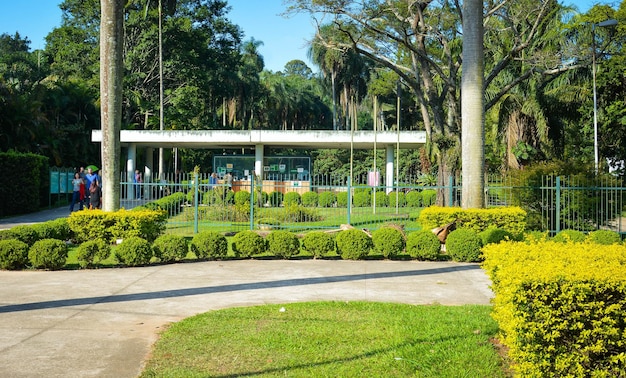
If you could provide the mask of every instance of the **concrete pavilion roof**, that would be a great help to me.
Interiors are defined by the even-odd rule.
[[[120,134],[120,141],[123,147],[134,143],[137,147],[170,148],[223,149],[228,148],[249,148],[259,144],[272,147],[277,147],[311,149],[349,149],[352,141],[354,149],[373,149],[375,142],[377,147],[382,149],[387,146],[396,146],[398,142],[401,149],[415,149],[425,144],[426,136],[424,131],[380,131],[375,133],[371,130],[354,132],[346,131],[320,130],[177,130],[122,130]],[[92,130],[92,142],[102,143],[102,130]]]

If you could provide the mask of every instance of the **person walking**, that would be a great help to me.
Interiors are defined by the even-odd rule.
[[[79,210],[83,210],[84,190],[84,182],[80,175],[80,173],[76,172],[72,180],[73,190],[72,198],[70,206],[70,212],[71,214],[74,210],[75,205],[78,201],[79,205]]]
[[[91,184],[89,188],[89,193],[90,209],[99,209],[101,206],[101,199],[102,193],[97,179],[94,179]]]
[[[134,176],[135,196],[136,199],[141,199],[142,197],[142,185],[141,185],[143,181],[141,172],[137,169]]]

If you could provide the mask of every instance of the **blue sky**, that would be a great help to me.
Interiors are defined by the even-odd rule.
[[[299,15],[295,17],[287,18],[280,15],[286,8],[281,0],[227,0],[233,10],[228,14],[231,21],[241,27],[245,34],[245,39],[253,38],[262,41],[263,45],[259,49],[264,58],[266,70],[280,71],[289,60],[298,59],[305,61],[311,68],[315,69],[307,57],[307,41],[311,39],[314,34],[315,28],[313,21],[306,15]],[[58,6],[62,0],[21,0],[19,1],[3,1],[2,10],[0,14],[0,34],[7,33],[13,35],[17,30],[23,38],[27,37],[31,42],[31,50],[43,48],[45,44],[45,36],[61,23],[61,12]],[[575,5],[583,12],[596,3],[611,4],[611,0],[566,0],[562,3]]]

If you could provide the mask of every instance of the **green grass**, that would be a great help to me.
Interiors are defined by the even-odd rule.
[[[497,325],[489,316],[490,306],[417,306],[400,304],[355,302],[313,302],[228,309],[201,314],[174,324],[163,333],[155,345],[142,377],[225,377],[246,376],[275,377],[280,376],[301,377],[505,377],[503,364],[490,340],[497,332]]]

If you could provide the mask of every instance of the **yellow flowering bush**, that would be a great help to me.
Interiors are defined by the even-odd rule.
[[[445,207],[431,206],[420,211],[419,222],[423,229],[431,229],[456,221],[464,228],[471,229],[477,232],[481,232],[490,227],[494,227],[502,229],[518,236],[524,232],[526,225],[526,211],[519,207],[503,207],[484,209],[463,209],[459,207]]]
[[[141,237],[151,242],[155,240],[165,229],[167,218],[166,212],[161,210],[137,210],[129,211],[123,209],[113,212],[107,212],[100,210],[87,210],[74,212],[69,216],[68,221],[69,227],[73,231],[78,242],[83,242],[89,240],[101,239],[109,242],[130,237]]]

